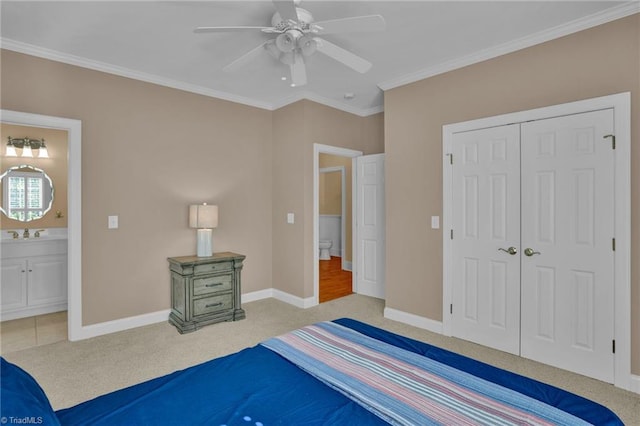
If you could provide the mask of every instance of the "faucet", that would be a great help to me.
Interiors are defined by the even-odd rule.
[[[40,233],[44,231],[45,231],[45,229],[42,229],[35,231],[34,236],[35,238],[39,238],[40,237]]]
[[[23,234],[23,238],[26,239],[28,239],[30,236],[28,227],[27,229],[26,227]]]
[[[14,239],[18,239],[19,235],[18,232],[14,231],[8,231],[6,232],[12,234],[12,238]]]

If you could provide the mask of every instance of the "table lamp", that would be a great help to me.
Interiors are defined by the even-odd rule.
[[[212,229],[218,226],[218,207],[215,205],[204,204],[190,205],[189,212],[189,226],[192,228],[197,228],[197,257],[209,257],[213,255],[212,242]]]

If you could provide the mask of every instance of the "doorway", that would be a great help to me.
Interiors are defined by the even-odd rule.
[[[351,265],[352,265],[352,252],[351,229],[352,219],[351,190],[352,186],[350,176],[351,158],[322,153],[319,157],[320,170],[318,186],[319,195],[318,199],[319,233],[319,302],[321,303],[349,295],[353,292]]]
[[[67,222],[67,331],[68,339],[72,341],[82,338],[81,266],[82,257],[81,244],[81,121],[77,120],[6,110],[0,110],[2,123],[23,126],[62,130],[67,132],[68,138],[67,153],[68,157],[67,186],[67,204],[66,208]]]
[[[314,144],[314,290],[315,304],[320,303],[350,294],[355,292],[353,280],[355,266],[353,260],[354,251],[352,245],[355,231],[352,226],[352,218],[355,213],[353,167],[353,159],[364,154],[359,151],[319,144]],[[320,254],[319,243],[321,239],[320,234],[321,199],[320,186],[324,176],[332,176],[334,186],[339,180],[340,194],[340,209],[336,210],[335,203],[327,210],[322,210],[326,215],[325,220],[335,228],[340,215],[339,235],[339,241],[332,241],[332,246],[329,250],[330,260],[320,260]],[[322,285],[323,292],[321,297],[321,272],[323,276]],[[335,199],[337,191],[332,191]],[[325,169],[325,173],[321,173],[321,169]]]

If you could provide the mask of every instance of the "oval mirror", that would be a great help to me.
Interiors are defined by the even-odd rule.
[[[0,176],[0,180],[2,185],[2,203],[0,210],[9,218],[23,222],[27,222],[41,218],[50,210],[53,202],[54,190],[51,178],[41,169],[28,165],[18,165],[10,168]]]

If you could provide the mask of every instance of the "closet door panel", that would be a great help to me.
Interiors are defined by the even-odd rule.
[[[613,110],[605,110],[530,122],[522,124],[522,272],[522,356],[609,382],[613,381],[613,355],[612,351],[614,307],[613,278],[614,252],[612,248],[614,210],[613,150],[609,139],[603,137],[613,133]]]
[[[453,195],[453,285],[452,334],[458,337],[515,354],[519,354],[520,312],[520,265],[519,256],[520,186],[519,177],[520,171],[519,124],[456,134],[453,141],[453,187],[457,189]],[[513,254],[507,253],[511,246],[517,251]]]

